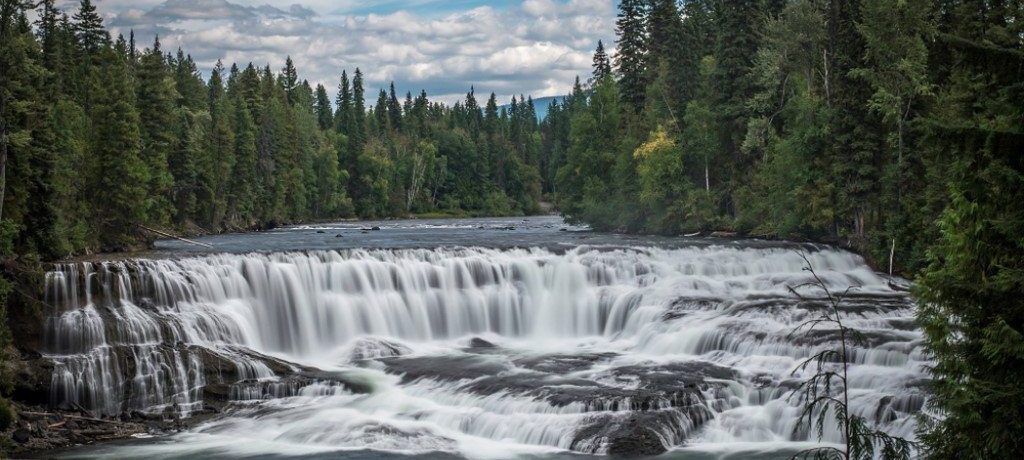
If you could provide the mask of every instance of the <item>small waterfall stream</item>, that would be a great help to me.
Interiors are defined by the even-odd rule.
[[[47,275],[47,303],[54,308],[44,327],[44,354],[54,361],[50,403],[59,407],[81,406],[104,416],[133,411],[190,415],[219,398],[234,402],[232,413],[177,437],[178,449],[230,448],[241,439],[251,440],[250,450],[290,452],[372,449],[406,452],[546,451],[562,449],[588,453],[614,453],[650,442],[665,448],[736,443],[800,443],[815,439],[799,425],[800,408],[786,398],[802,374],[790,375],[801,359],[830,344],[830,331],[790,336],[791,329],[823,309],[821,293],[809,288],[804,294],[820,300],[801,302],[788,288],[812,281],[801,256],[794,249],[711,246],[673,249],[580,247],[561,253],[543,249],[502,250],[475,248],[334,251],[207,255],[195,257],[60,265]],[[914,419],[924,400],[920,333],[913,324],[913,306],[907,294],[870,270],[854,253],[825,248],[805,254],[832,292],[851,291],[843,306],[844,318],[866,338],[854,348],[850,373],[852,410],[890,433],[913,437]],[[825,433],[826,443],[841,440],[835,429]]]

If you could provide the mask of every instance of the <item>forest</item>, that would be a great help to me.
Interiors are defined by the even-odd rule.
[[[514,97],[506,109],[492,93],[482,105],[471,87],[463,100],[449,106],[430,100],[426,93],[398,95],[393,85],[367,97],[361,69],[340,71],[337,89],[308,83],[288,58],[280,70],[256,63],[220,63],[205,76],[185,50],[164,50],[158,40],[139,46],[132,37],[111,37],[91,1],[86,0],[69,16],[52,1],[0,0],[0,241],[6,301],[12,324],[32,313],[24,298],[37,264],[77,254],[138,249],[157,237],[148,228],[191,234],[266,228],[284,224],[353,217],[370,218],[417,215],[513,215],[538,213],[546,200],[570,220],[608,231],[674,235],[720,231],[753,237],[828,242],[857,250],[878,269],[915,279],[918,315],[932,359],[933,409],[942,415],[922,433],[924,452],[935,458],[1010,458],[1024,447],[1024,296],[1024,8],[1019,0],[620,0],[614,47],[597,42],[592,74],[578,77],[570,93],[539,120],[531,97]]]
[[[494,95],[478,102],[471,87],[464,101],[448,106],[429,100],[426,93],[397,95],[393,84],[367,96],[361,70],[341,71],[336,92],[302,79],[289,57],[281,70],[249,63],[215,66],[205,80],[189,53],[162,49],[158,38],[146,47],[135,44],[134,36],[110,38],[92,2],[85,0],[70,18],[47,0],[37,6],[38,20],[30,24],[23,2],[3,2],[3,81],[7,185],[3,211],[5,240],[21,251],[51,258],[92,251],[130,249],[157,237],[142,228],[173,229],[193,234],[269,227],[286,223],[353,217],[372,218],[434,212],[453,214],[506,215],[538,212],[540,136],[532,98],[522,97],[501,110]]]

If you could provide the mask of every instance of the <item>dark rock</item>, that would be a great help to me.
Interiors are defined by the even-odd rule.
[[[339,233],[334,236],[337,238],[342,238],[345,236]]]
[[[402,357],[381,359],[388,371],[403,376],[402,380],[406,383],[425,378],[444,381],[456,381],[464,379],[478,379],[482,377],[494,376],[501,372],[509,370],[511,366],[487,355],[452,355],[448,356],[439,356],[408,358]]]
[[[369,230],[375,231],[379,231],[382,229],[378,226],[374,226]]]
[[[32,435],[30,431],[23,428],[19,428],[14,431],[11,436],[13,440],[19,443],[23,444],[27,442],[31,439]]]
[[[567,354],[553,354],[527,357],[516,359],[515,364],[522,367],[543,372],[558,373],[575,372],[591,368],[594,363],[615,357],[616,353],[590,353],[577,355]]]
[[[469,348],[497,348],[497,345],[478,337],[473,337],[469,343]]]
[[[12,398],[24,403],[36,405],[48,405],[50,396],[49,391],[54,364],[50,359],[45,358],[37,352],[22,351],[20,359],[10,361],[14,368],[13,377],[14,389]]]
[[[634,415],[626,426],[607,435],[608,441],[607,453],[611,455],[642,456],[660,455],[668,450],[652,428],[643,425],[637,420],[638,416]]]
[[[316,233],[321,234],[327,233],[323,230],[317,230]]]

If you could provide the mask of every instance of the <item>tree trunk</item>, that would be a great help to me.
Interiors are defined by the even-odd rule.
[[[708,160],[707,162],[707,157],[705,157],[705,182],[706,192],[710,193],[709,167]]]
[[[6,165],[8,157],[8,142],[7,123],[5,115],[6,103],[6,98],[0,97],[0,219],[2,219],[3,206],[5,198],[6,182]]]

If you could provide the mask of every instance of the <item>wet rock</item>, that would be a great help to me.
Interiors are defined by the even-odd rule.
[[[370,337],[366,337],[355,340],[349,347],[348,356],[348,360],[353,362],[374,359],[402,356],[413,352],[410,348],[399,343],[379,338]]]
[[[408,358],[401,357],[395,358],[387,358],[382,360],[389,372],[402,375],[403,384],[425,378],[444,381],[456,381],[464,379],[477,379],[483,377],[493,376],[510,369],[508,364],[486,355],[452,355],[450,356],[439,356]]]
[[[378,226],[374,226],[369,230],[376,231],[380,231],[381,229],[382,228]]]
[[[345,236],[339,233],[335,235],[335,238],[342,238]]]
[[[569,354],[554,354],[535,356],[517,359],[514,361],[516,365],[538,371],[552,373],[560,373],[575,372],[591,368],[595,363],[616,357],[618,355],[614,353],[588,353],[575,355]]]
[[[323,230],[317,230],[316,233],[318,234],[322,234],[327,233]]]
[[[667,452],[667,447],[662,440],[662,436],[668,435],[669,440],[678,437],[673,434],[681,429],[687,433],[692,431],[680,425],[678,416],[670,411],[666,411],[659,413],[636,413],[621,415],[607,415],[595,418],[577,432],[571,446],[572,450],[587,453],[603,453],[616,456],[627,456],[631,457],[658,455]]]
[[[498,346],[488,341],[478,337],[473,337],[469,343],[469,348],[480,349],[489,349],[496,348]]]

